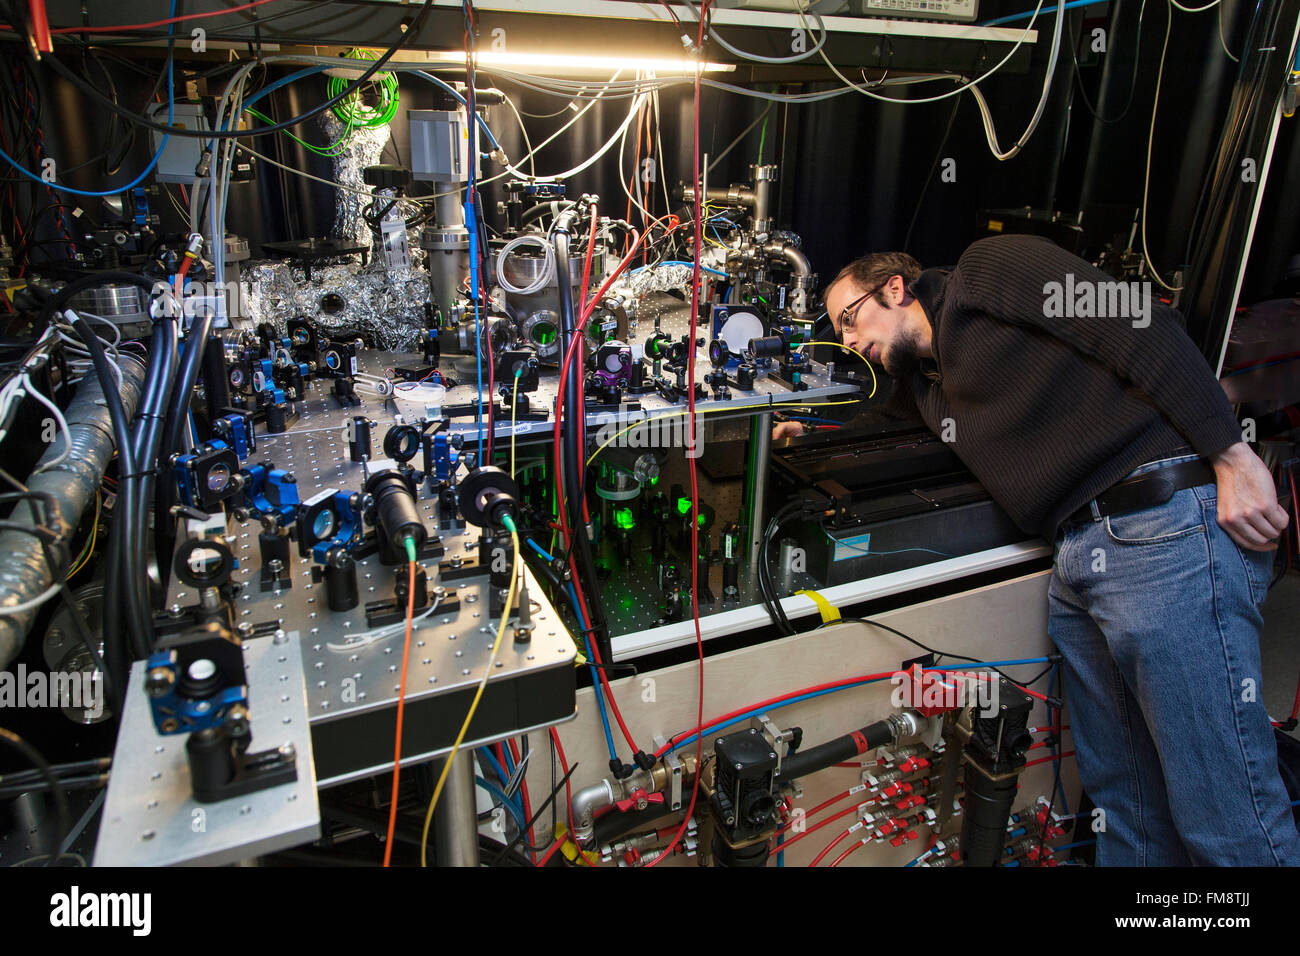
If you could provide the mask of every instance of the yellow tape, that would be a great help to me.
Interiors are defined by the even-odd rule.
[[[823,624],[828,624],[841,619],[840,611],[816,590],[797,590],[796,594],[805,596],[812,600],[818,607]]]

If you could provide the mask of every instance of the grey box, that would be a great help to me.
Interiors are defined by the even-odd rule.
[[[195,137],[174,135],[169,137],[154,171],[157,182],[190,184],[195,178],[195,170],[200,160],[203,140]],[[211,129],[201,105],[174,104],[171,126],[179,128],[206,132]],[[150,118],[157,123],[167,126],[168,108],[166,104],[159,104],[154,110]],[[163,134],[155,130],[152,134],[154,150],[158,149],[162,142]]]
[[[469,180],[469,138],[465,110],[452,111],[432,110],[407,110],[411,145],[411,167],[414,180],[463,183]]]

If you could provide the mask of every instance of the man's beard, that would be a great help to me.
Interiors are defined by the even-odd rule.
[[[886,352],[882,353],[882,364],[888,374],[896,378],[905,377],[918,369],[920,362],[920,334],[915,328],[903,327]]]

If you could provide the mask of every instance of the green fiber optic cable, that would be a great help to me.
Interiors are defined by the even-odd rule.
[[[397,78],[392,72],[382,72],[372,77],[371,82],[377,84],[380,94],[380,103],[372,108],[364,102],[358,90],[334,106],[333,111],[343,121],[357,127],[373,128],[389,124],[397,114],[399,99]],[[329,76],[327,83],[327,94],[331,98],[341,94],[351,80],[340,76]],[[375,59],[374,54],[366,51],[350,50],[345,56],[350,59]]]
[[[347,126],[339,139],[325,147],[318,147],[302,139],[291,132],[285,131],[286,135],[302,146],[315,154],[331,158],[341,155],[349,145],[354,127],[350,120],[346,120]],[[273,121],[269,117],[250,107],[245,111],[268,125],[273,125]]]

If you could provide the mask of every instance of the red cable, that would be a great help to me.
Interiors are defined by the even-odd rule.
[[[43,53],[53,53],[53,46],[46,8],[45,0],[30,0],[29,7],[33,41],[37,50]]]
[[[845,851],[830,864],[832,868],[837,867],[850,855],[865,845],[870,841],[859,840],[852,846]]]
[[[846,790],[806,812],[803,816],[805,820],[833,804],[845,798],[855,794],[855,790]],[[793,820],[778,829],[777,834],[779,835],[787,830],[793,825]],[[856,792],[864,792],[860,790]]]
[[[597,204],[593,202],[591,206],[591,215],[592,219],[584,265],[580,300],[580,308],[585,310],[597,229]],[[577,417],[577,426],[579,430],[579,448],[586,448],[585,418],[585,389],[578,388],[578,397],[579,413]],[[584,493],[582,501],[584,523],[591,520],[586,496]],[[580,361],[580,367],[585,366],[585,333],[578,353],[584,357]]]
[[[389,817],[383,862],[383,867],[389,867],[394,841],[395,824],[397,812],[404,706],[407,675],[407,664],[409,660],[416,585],[416,562],[409,561],[408,606],[406,616],[405,638],[396,717],[395,750]]]
[[[579,319],[564,359],[561,363],[558,384],[555,421],[553,430],[555,451],[554,458],[556,477],[557,500],[562,506],[563,492],[561,485],[560,449],[563,400],[568,371],[593,309],[584,302],[580,304]],[[619,263],[615,270],[605,281],[591,300],[593,304],[600,301],[610,286],[630,264],[639,243],[646,238],[633,229],[633,248]],[[561,527],[567,542],[569,531],[565,510],[561,505],[558,509]]]
[[[654,218],[652,210],[653,202],[653,190],[648,182],[642,176],[642,183],[646,187],[642,197],[645,220],[648,231],[650,221]],[[653,140],[651,134],[653,111],[647,107],[645,119],[646,150],[648,160],[653,154]],[[642,247],[642,266],[647,265],[648,253],[648,247]]]
[[[632,175],[629,181],[628,196],[626,207],[625,220],[630,223],[632,216],[632,205],[633,201],[632,194],[635,188],[640,156],[642,137],[642,127],[641,118],[645,108],[644,100],[638,110],[637,125],[638,133]]]
[[[1067,757],[1074,756],[1076,751],[1071,750],[1062,753],[1057,756],[1049,756],[1030,761],[1025,764],[1023,769],[1039,764],[1056,760],[1062,760]]]
[[[688,468],[692,500],[691,523],[691,592],[692,614],[698,652],[699,670],[698,675],[697,722],[703,724],[704,684],[704,653],[698,601],[698,560],[699,502],[696,460],[695,360],[697,351],[695,344],[699,305],[701,234],[700,133],[700,116],[701,74],[697,67],[694,78],[693,125],[693,168],[695,209],[693,265],[687,377],[688,397],[688,418],[690,425]],[[678,832],[662,853],[646,866],[653,867],[670,855],[683,838],[694,812],[699,792],[702,757],[702,733],[697,738],[697,759],[690,804]],[[703,0],[696,47],[702,49],[705,19],[711,0]]]
[[[255,0],[238,6],[212,11],[188,14],[145,23],[90,27],[82,26],[57,28],[49,32],[57,35],[64,34],[128,32],[155,28],[185,21],[226,15],[254,8],[272,2],[272,0]],[[39,6],[44,7],[43,0]]]
[[[868,680],[887,678],[892,676],[897,672],[891,671],[858,676],[825,683],[787,693],[755,704],[751,704],[713,719],[702,728],[698,726],[690,731],[675,735],[661,748],[655,752],[654,757],[660,757],[671,749],[678,738],[695,734],[752,710],[774,705],[803,694],[850,685]]]
[[[534,865],[540,868],[545,867],[553,855],[564,845],[562,840],[556,839],[553,845]]]
[[[561,528],[567,543],[570,535],[566,512],[563,506],[563,491],[561,479],[561,440],[562,412],[568,371],[584,332],[590,314],[584,301],[579,306],[579,318],[564,358],[560,365],[557,393],[555,420],[553,430],[557,501]],[[629,265],[636,246],[642,239],[633,229],[635,242],[632,251],[625,256],[609,279],[599,289],[593,301],[598,301],[612,282]]]
[[[566,838],[572,840],[580,858],[584,861],[588,862],[576,835],[576,828],[572,817],[571,794],[571,779],[569,775],[569,768],[558,733],[555,729],[551,727],[550,734],[560,759],[562,769],[565,775],[566,803],[566,808],[569,824],[569,832]]]
[[[817,855],[808,866],[815,867],[828,855],[831,850],[843,840],[851,835],[851,831],[846,828]]]
[[[789,850],[793,844],[839,819],[859,811],[860,804],[843,809],[828,817],[824,820],[787,840],[780,846],[770,851],[769,856],[773,856],[782,851]],[[863,801],[863,803],[875,802],[875,797],[870,800]]]
[[[581,288],[581,296],[579,300],[579,311],[585,308],[594,253],[594,248],[598,224],[597,219],[597,203],[593,201],[590,205],[591,224],[587,249],[585,256]]]
[[[183,295],[184,281],[185,277],[193,260],[191,256],[186,254],[183,258],[178,270],[175,280],[175,295],[179,301]]]
[[[563,401],[567,372],[583,336],[585,326],[593,311],[583,303],[580,320],[574,331],[567,354],[560,368],[554,429],[554,465],[556,477],[556,498],[561,530],[566,547],[570,547],[571,535],[563,502],[563,489],[561,479],[561,433]],[[634,754],[639,750],[621,714],[609,683],[599,651],[598,641],[591,641],[598,676],[605,691],[607,701],[623,736]],[[599,289],[591,302],[598,302],[609,287],[629,265],[643,237],[633,230],[633,247]],[[574,587],[583,619],[590,622],[591,618],[577,574],[570,568]]]

